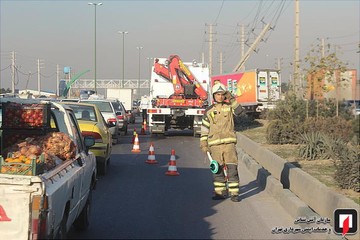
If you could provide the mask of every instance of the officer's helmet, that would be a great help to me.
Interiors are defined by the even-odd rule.
[[[221,83],[217,83],[213,86],[212,91],[213,96],[214,94],[219,92],[223,92],[227,91],[226,86]]]

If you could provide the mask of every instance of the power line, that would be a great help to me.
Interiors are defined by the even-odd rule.
[[[216,24],[217,22],[223,7],[224,3],[225,0],[223,0],[219,11],[217,16],[213,24]]]
[[[3,71],[9,68],[10,67],[12,66],[10,65],[0,70],[1,71]]]
[[[339,36],[333,37],[328,37],[329,39],[333,39],[344,38],[351,37],[357,35],[358,36],[360,32],[360,31],[359,31],[346,35]]]
[[[45,78],[49,78],[54,76],[56,73],[55,71],[52,75],[49,75],[47,76],[40,73],[41,76]]]

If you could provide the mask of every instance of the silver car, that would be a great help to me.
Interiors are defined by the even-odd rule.
[[[128,129],[128,125],[129,121],[127,113],[124,106],[123,105],[119,100],[115,99],[116,100],[110,100],[113,107],[115,111],[117,119],[118,120],[119,130],[125,134],[123,135],[127,135]]]

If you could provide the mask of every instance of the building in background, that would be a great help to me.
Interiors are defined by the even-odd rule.
[[[307,82],[305,98],[309,100],[319,99],[335,99],[348,101],[351,100],[360,100],[360,81],[357,77],[357,69],[351,69],[341,73],[340,71],[336,71],[332,76],[326,76],[325,71],[316,73],[307,76]]]

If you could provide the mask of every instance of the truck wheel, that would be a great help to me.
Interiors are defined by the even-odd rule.
[[[75,229],[80,231],[84,231],[85,230],[89,227],[90,221],[91,206],[92,200],[92,190],[90,189],[88,197],[85,205],[77,219],[75,220],[74,225]]]

